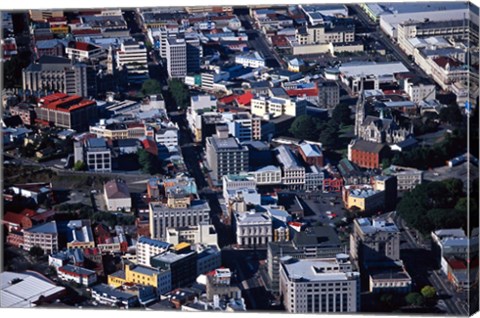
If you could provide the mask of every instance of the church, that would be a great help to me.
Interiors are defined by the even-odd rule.
[[[363,87],[363,82],[362,80],[361,85],[360,95],[356,105],[355,120],[355,134],[358,139],[376,143],[382,143],[395,144],[403,141],[413,133],[412,128],[410,129],[401,128],[392,118],[385,118],[382,110],[379,117],[370,115],[366,116],[366,112],[365,108],[366,104]]]

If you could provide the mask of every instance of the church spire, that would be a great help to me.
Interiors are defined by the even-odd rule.
[[[365,110],[364,89],[364,79],[363,74],[360,80],[360,84],[359,97],[357,101],[355,113],[355,134],[358,138],[360,134],[360,129],[365,117]]]

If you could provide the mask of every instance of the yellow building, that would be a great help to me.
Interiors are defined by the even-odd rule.
[[[362,211],[372,211],[385,205],[385,192],[383,191],[376,190],[371,187],[367,186],[361,187],[355,187],[345,186],[344,189],[344,202],[346,209],[351,209],[356,208]]]
[[[117,287],[121,286],[126,283],[132,283],[155,287],[160,293],[165,293],[171,290],[171,271],[162,271],[155,268],[142,265],[126,265],[124,271],[119,271],[112,274],[108,276],[108,284],[113,287]]]

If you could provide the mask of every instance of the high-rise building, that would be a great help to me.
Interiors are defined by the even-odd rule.
[[[167,68],[168,74],[170,78],[184,78],[187,74],[187,44],[185,38],[175,37],[169,37],[166,42],[166,50]]]
[[[116,58],[117,68],[121,70],[126,70],[127,74],[127,78],[128,82],[135,83],[141,83],[147,79],[148,79],[147,52],[147,49],[143,42],[139,42],[132,40],[127,40],[121,44],[120,49],[116,53]]]
[[[217,134],[211,137],[206,137],[206,156],[207,162],[212,171],[212,179],[216,182],[220,182],[222,177],[225,175],[233,174],[237,174],[248,171],[248,147],[239,144],[236,138],[230,137],[228,135],[228,127],[224,125],[220,126],[217,126]]]
[[[208,202],[203,200],[196,200],[191,198],[190,194],[183,192],[178,191],[168,194],[167,203],[151,203],[149,206],[149,213],[150,231],[152,238],[159,239],[167,239],[167,228],[176,228],[188,226],[197,225],[201,222],[209,221],[210,208]]]
[[[150,261],[151,257],[165,252],[169,250],[173,245],[169,243],[158,240],[156,240],[141,236],[138,240],[136,245],[136,249],[137,263],[141,265],[151,266]]]
[[[203,49],[199,37],[195,34],[185,34],[186,48],[187,52],[187,73],[195,73],[199,71],[201,63],[201,59],[203,55]]]
[[[282,258],[282,262],[280,268],[280,287],[284,305],[287,312],[292,313],[315,313],[338,312],[357,312],[360,308],[360,274],[354,270],[346,254],[340,254],[335,258],[323,258],[298,260],[288,256]]]
[[[23,89],[34,95],[36,95],[42,92],[57,91],[71,95],[77,95],[85,97],[94,95],[96,91],[90,91],[87,79],[88,68],[86,64],[80,63],[73,64],[71,60],[66,58],[53,56],[41,56],[39,61],[30,65],[22,71]]]

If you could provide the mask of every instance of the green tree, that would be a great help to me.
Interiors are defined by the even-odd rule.
[[[447,123],[454,125],[458,125],[462,123],[463,119],[463,117],[457,104],[452,104],[446,107],[445,107],[440,110],[439,117],[442,122]]]
[[[140,149],[138,152],[138,159],[139,163],[142,168],[143,173],[153,174],[157,173],[158,169],[157,167],[158,165],[158,161],[156,157],[152,154],[148,152],[144,149]]]
[[[429,299],[430,299],[436,296],[436,289],[434,287],[427,285],[421,289],[421,294],[424,298]]]
[[[337,105],[334,109],[332,113],[332,120],[339,125],[347,125],[351,124],[352,121],[351,116],[351,110],[349,106],[345,104],[342,103]]]
[[[37,259],[44,255],[44,253],[43,249],[38,246],[35,245],[30,248],[29,253],[33,258],[34,256],[36,260]]]
[[[311,116],[305,115],[301,115],[295,119],[290,128],[289,131],[296,138],[304,140],[308,140],[313,141],[318,139],[317,123],[315,121]]]
[[[153,79],[149,79],[145,81],[144,81],[142,85],[141,92],[145,95],[158,94],[162,92],[162,88],[160,83],[157,80]]]
[[[86,166],[84,162],[79,160],[80,161],[76,161],[73,168],[76,171],[82,171],[84,170]]]
[[[405,297],[406,302],[411,305],[416,306],[423,306],[425,302],[425,300],[423,296],[420,293],[414,292],[410,293]]]
[[[190,94],[188,89],[184,83],[181,80],[177,79],[173,79],[168,82],[169,90],[169,91],[177,106],[178,107],[184,109],[188,107],[190,103]]]
[[[319,139],[318,139],[322,144],[323,147],[330,149],[336,148],[337,145],[338,147],[338,127],[334,121],[330,120],[329,122],[320,124],[319,127]]]

